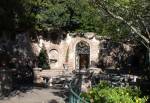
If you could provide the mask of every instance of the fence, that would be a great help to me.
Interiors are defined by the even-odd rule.
[[[81,90],[80,92],[81,84],[81,76],[75,76],[75,78],[71,81],[69,85],[70,91],[69,99],[69,103],[89,103],[87,101],[83,100],[80,96]]]

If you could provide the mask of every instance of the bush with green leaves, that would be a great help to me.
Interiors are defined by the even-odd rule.
[[[48,56],[46,51],[44,47],[43,47],[40,52],[38,58],[39,63],[38,66],[43,69],[49,69],[50,67],[49,68],[48,57],[47,59]]]
[[[87,102],[92,103],[146,103],[146,102],[148,99],[148,97],[141,97],[141,93],[139,88],[135,87],[133,88],[129,86],[127,87],[112,87],[106,82],[104,81],[102,82],[95,87],[91,88],[87,93],[82,93],[81,96],[84,100],[85,99]]]

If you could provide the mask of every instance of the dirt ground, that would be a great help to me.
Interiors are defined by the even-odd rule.
[[[15,91],[15,93],[12,93],[12,95],[8,97],[6,97],[0,100],[0,103],[65,103],[65,99],[66,97],[64,94],[64,90],[59,89],[43,88],[34,88],[29,90],[28,90],[24,92],[19,91]]]

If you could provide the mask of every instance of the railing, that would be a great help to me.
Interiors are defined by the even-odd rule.
[[[76,77],[70,82],[69,86],[70,90],[69,103],[88,103],[88,102],[84,100],[79,96],[81,92],[80,89],[81,85],[81,81],[78,80],[82,80],[80,78]],[[79,85],[79,83],[80,83],[80,84]]]

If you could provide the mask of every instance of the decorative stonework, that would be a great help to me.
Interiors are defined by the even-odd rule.
[[[89,44],[83,41],[80,41],[76,46],[76,50],[77,54],[90,54],[90,49]]]
[[[80,41],[80,42],[76,44],[76,48],[75,55],[76,53],[75,60],[75,65],[76,63],[75,67],[76,69],[87,68],[88,68],[89,64],[90,49],[90,47],[88,43],[84,41]]]
[[[91,32],[85,34],[85,38],[90,39],[92,39],[95,35],[95,33],[89,33]]]
[[[57,50],[55,49],[51,49],[48,54],[49,58],[50,67],[52,68],[56,68],[58,65],[59,58],[59,54]]]
[[[102,37],[99,37],[97,40],[95,33],[89,33],[91,32],[87,33],[68,33],[65,39],[60,42],[59,44],[55,44],[49,41],[41,40],[43,44],[44,45],[45,45],[49,58],[50,67],[51,69],[47,71],[43,70],[44,75],[51,75],[51,73],[53,73],[57,71],[59,71],[60,72],[55,74],[59,74],[65,70],[64,65],[66,62],[66,56],[67,52],[69,52],[67,58],[67,64],[68,72],[70,72],[70,73],[77,68],[77,65],[80,64],[79,62],[83,61],[82,60],[78,61],[80,59],[79,58],[86,58],[84,59],[88,58],[88,68],[91,64],[91,61],[97,62],[98,61],[99,51],[101,41]],[[88,54],[87,57],[84,55],[83,54]],[[80,57],[77,54],[83,55]],[[77,60],[78,62],[77,64]],[[77,52],[78,50],[78,53]]]

